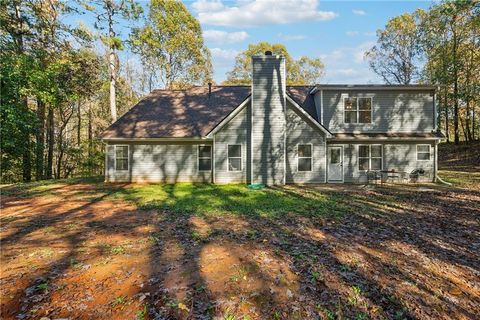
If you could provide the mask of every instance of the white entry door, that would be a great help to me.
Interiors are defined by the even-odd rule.
[[[328,182],[343,182],[343,146],[328,146]]]

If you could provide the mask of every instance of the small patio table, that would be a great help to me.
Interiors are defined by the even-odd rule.
[[[393,169],[391,170],[384,170],[380,171],[382,175],[385,174],[386,176],[386,182],[388,182],[388,179],[391,179],[393,183],[396,179],[398,183],[400,180],[400,174],[401,176],[402,172],[397,171]],[[383,185],[383,178],[382,180],[381,179]]]

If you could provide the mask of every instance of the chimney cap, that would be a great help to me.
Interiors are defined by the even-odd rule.
[[[265,55],[268,56],[272,56],[272,51],[268,50],[266,52],[265,50]]]

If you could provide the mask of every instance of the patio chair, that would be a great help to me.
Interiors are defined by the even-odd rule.
[[[378,171],[367,171],[367,184],[371,184],[370,183],[372,180],[376,185],[378,181],[382,182],[382,177],[380,172]]]
[[[420,168],[421,169],[415,169],[410,173],[409,178],[410,176],[410,181],[417,183],[420,177],[425,175],[425,170]]]

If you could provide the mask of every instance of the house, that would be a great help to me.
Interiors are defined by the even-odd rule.
[[[435,87],[420,85],[335,85],[286,86],[285,58],[267,53],[252,58],[252,86],[215,86],[195,87],[184,90],[154,90],[102,133],[102,139],[106,145],[105,180],[112,182],[191,182],[279,184],[292,183],[338,183],[347,182],[360,183],[366,181],[369,171],[394,170],[408,176],[410,172],[420,169],[424,171],[422,179],[434,182],[437,170],[437,145],[442,136],[437,130],[435,95]]]

